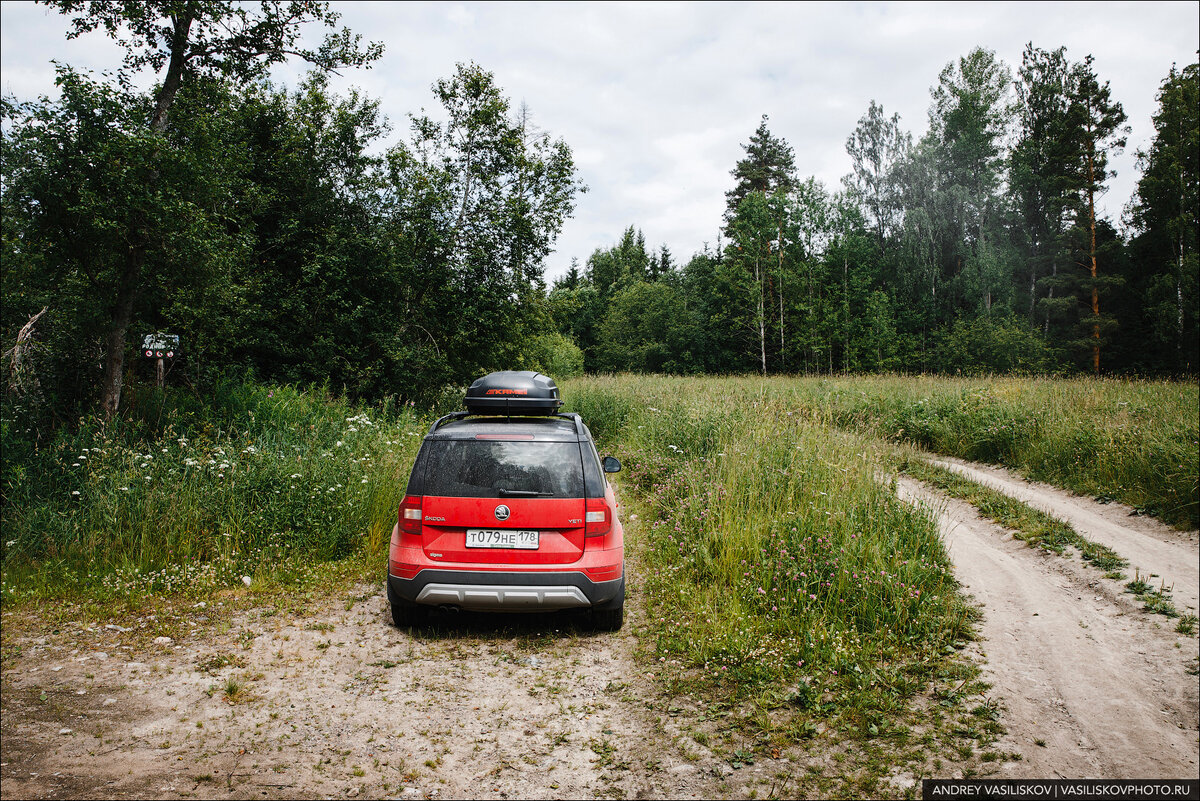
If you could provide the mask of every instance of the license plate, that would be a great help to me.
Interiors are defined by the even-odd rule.
[[[538,549],[539,532],[534,530],[466,529],[466,548],[532,549]]]

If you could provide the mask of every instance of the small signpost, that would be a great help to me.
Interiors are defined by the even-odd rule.
[[[156,379],[158,388],[163,388],[165,380],[164,360],[169,359],[173,360],[179,353],[180,336],[167,333],[152,333],[144,336],[142,346],[143,356],[156,360]]]

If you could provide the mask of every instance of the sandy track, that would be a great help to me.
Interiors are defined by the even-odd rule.
[[[1111,548],[1128,560],[1131,578],[1135,569],[1144,577],[1148,574],[1158,577],[1146,580],[1157,587],[1163,583],[1170,589],[1177,608],[1195,614],[1200,606],[1200,539],[1195,532],[1179,532],[1152,518],[1136,515],[1130,507],[1117,503],[1102,504],[1049,485],[1029,481],[1001,468],[976,464],[949,458],[935,458],[931,462],[1005,494],[1071,524],[1083,537]]]
[[[3,797],[345,797],[456,798],[711,797],[714,771],[683,759],[658,715],[650,682],[634,668],[631,624],[619,634],[590,634],[561,616],[466,617],[416,636],[387,624],[382,587],[364,585],[299,619],[260,608],[236,613],[223,633],[208,632],[178,642],[144,645],[114,631],[79,632],[27,642],[4,676]],[[241,699],[230,704],[223,689],[230,678],[241,683]],[[241,664],[216,667],[211,658],[222,655]]]
[[[1196,678],[1185,671],[1197,652],[1196,638],[1179,635],[1147,618],[1116,585],[1078,562],[1033,550],[996,525],[981,518],[969,504],[934,494],[918,483],[902,477],[897,484],[901,498],[934,508],[958,578],[983,609],[981,629],[985,675],[1004,706],[1003,721],[1009,732],[1001,746],[1024,757],[1003,767],[1001,776],[1039,778],[1195,778],[1198,770],[1198,696]]]

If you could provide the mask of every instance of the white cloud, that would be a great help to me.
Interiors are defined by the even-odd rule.
[[[1200,43],[1200,5],[1144,2],[1084,6],[1074,3],[743,4],[739,3],[335,3],[344,25],[386,45],[386,56],[370,71],[350,71],[334,81],[334,87],[361,86],[393,121],[393,139],[408,135],[407,114],[435,108],[429,89],[434,80],[452,74],[456,62],[474,61],[492,71],[513,103],[527,102],[539,126],[572,145],[588,194],[582,195],[548,265],[551,276],[564,271],[573,255],[584,261],[594,248],[612,244],[630,223],[642,228],[651,246],[665,242],[679,261],[715,240],[732,169],[763,113],[769,114],[771,131],[792,144],[801,176],[814,175],[833,190],[850,167],[843,144],[872,98],[902,117],[902,125],[918,136],[925,130],[930,88],[944,65],[978,45],[992,49],[1015,71],[1028,40],[1045,49],[1065,45],[1073,60],[1093,53],[1098,73],[1124,105],[1133,129],[1125,155],[1112,160],[1119,174],[1104,202],[1109,216],[1117,216],[1136,183],[1134,150],[1149,144],[1156,90],[1173,62],[1190,64]],[[25,98],[54,90],[50,57],[83,66],[116,68],[121,53],[101,35],[66,43],[64,21],[55,13],[27,3],[3,2],[0,59],[3,91]],[[276,79],[293,85],[304,69],[300,64],[277,70]]]

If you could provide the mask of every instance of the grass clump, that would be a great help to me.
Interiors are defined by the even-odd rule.
[[[1169,589],[1163,584],[1156,588],[1144,579],[1140,572],[1135,571],[1135,579],[1125,584],[1125,589],[1143,603],[1143,609],[1149,612],[1159,614],[1169,618],[1177,618],[1181,615],[1174,605]]]
[[[250,580],[252,586],[301,581],[316,565],[342,559],[362,549],[378,554],[386,545],[407,472],[424,430],[412,408],[358,406],[322,392],[233,382],[218,385],[209,396],[199,400],[183,391],[130,390],[127,417],[106,427],[95,418],[60,428],[50,436],[18,431],[9,418],[3,421],[5,457],[0,487],[3,493],[3,599],[72,597],[111,598],[205,592]]]

